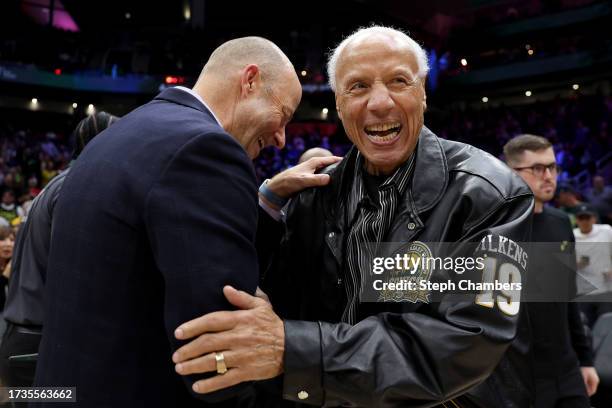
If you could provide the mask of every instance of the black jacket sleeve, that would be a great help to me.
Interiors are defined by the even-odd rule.
[[[568,302],[568,320],[572,345],[577,356],[581,367],[592,367],[594,363],[592,347],[592,341],[589,329],[583,324],[580,312],[579,304],[575,302]]]
[[[567,306],[568,320],[568,324],[572,346],[579,360],[580,366],[585,367],[593,366],[592,338],[589,330],[583,322],[580,311],[579,303],[573,302],[568,302]],[[569,258],[569,265],[571,272],[569,276],[570,280],[568,283],[568,299],[573,299],[577,294],[576,273],[577,269],[575,251],[575,239],[569,217],[565,221],[565,227],[567,231],[566,235],[571,243],[571,255]]]
[[[261,283],[259,287],[262,287],[265,276],[265,272],[267,271],[272,258],[273,254],[278,248],[284,230],[282,222],[274,220],[268,213],[259,206],[258,207],[259,213],[256,240],[256,246],[258,257]]]
[[[500,305],[494,301],[491,305],[479,304],[475,295],[454,295],[444,294],[440,302],[423,306],[422,312],[384,313],[369,317],[353,325],[341,323],[313,322],[285,320],[284,398],[316,405],[334,406],[393,407],[429,407],[458,396],[485,380],[495,368],[516,334],[520,302]],[[528,242],[531,228],[532,197],[526,194],[506,201],[499,205],[470,230],[464,242],[478,242],[485,236],[503,236],[517,242]],[[525,268],[519,265],[517,271],[524,282]],[[497,266],[509,261],[500,255]]]
[[[175,153],[159,180],[151,189],[147,198],[145,220],[155,262],[164,277],[165,287],[164,315],[167,335],[174,351],[182,344],[174,338],[174,331],[180,324],[207,313],[234,308],[224,298],[222,291],[223,285],[229,285],[254,294],[258,280],[257,259],[254,241],[257,223],[257,196],[254,172],[250,160],[238,143],[226,134],[207,134],[193,138]],[[214,401],[238,394],[236,387],[209,395],[193,395],[208,401]],[[193,383],[201,377],[191,375],[183,377],[190,391]]]

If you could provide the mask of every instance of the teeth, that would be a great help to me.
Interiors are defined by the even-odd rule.
[[[400,123],[398,122],[389,122],[391,123],[386,123],[371,125],[366,127],[365,130],[368,131],[374,131],[378,132],[383,131],[387,131],[387,130],[400,127]]]
[[[390,141],[395,138],[398,134],[398,132],[396,131],[386,136],[374,136],[368,135],[368,139],[369,138],[377,142],[385,142]]]

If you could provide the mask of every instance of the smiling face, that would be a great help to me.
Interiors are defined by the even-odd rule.
[[[258,70],[254,74],[249,88],[243,91],[244,98],[236,109],[232,132],[242,145],[252,159],[258,156],[261,150],[267,146],[275,146],[280,149],[285,145],[285,128],[297,108],[301,98],[301,86],[294,70],[289,67],[273,81],[269,79],[266,82],[266,74]]]
[[[415,147],[423,124],[423,114],[426,106],[425,99],[424,80],[417,76],[418,68],[417,61],[409,46],[399,38],[388,34],[377,33],[356,38],[348,44],[339,57],[336,70],[336,100],[337,110],[349,139],[355,144],[366,160],[366,170],[372,174],[390,174],[409,158]]]

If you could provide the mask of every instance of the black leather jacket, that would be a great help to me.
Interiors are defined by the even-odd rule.
[[[331,176],[331,183],[323,188],[305,190],[294,199],[288,209],[281,245],[271,257],[266,254],[274,240],[270,230],[275,228],[270,217],[260,220],[259,241],[265,272],[262,282],[278,314],[285,319],[284,398],[308,404],[328,406],[389,407],[431,407],[445,402],[445,407],[529,407],[531,375],[528,362],[528,330],[525,324],[518,325],[520,313],[512,316],[505,314],[497,307],[484,307],[476,304],[473,297],[458,300],[449,295],[436,303],[386,303],[362,304],[366,315],[354,326],[339,322],[346,300],[344,285],[345,273],[344,243],[348,232],[343,204],[353,179],[354,161],[357,153],[354,148],[335,168],[326,170]],[[529,242],[533,201],[531,192],[518,176],[493,156],[469,145],[440,139],[424,127],[418,144],[416,164],[411,184],[398,208],[386,242],[475,242],[490,234],[504,236],[518,242]],[[265,238],[268,245],[260,245]]]

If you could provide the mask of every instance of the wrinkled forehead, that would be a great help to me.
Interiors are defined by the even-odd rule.
[[[281,72],[277,81],[272,85],[272,93],[278,96],[283,107],[283,112],[289,116],[293,114],[297,108],[301,99],[302,93],[302,87],[293,66],[289,66]]]
[[[382,69],[386,67],[392,68],[398,66],[404,66],[408,69],[415,75],[418,71],[418,64],[414,51],[406,40],[398,35],[394,35],[389,33],[366,33],[350,40],[340,52],[336,65],[336,76],[338,80],[349,71],[357,71],[370,66],[376,69]]]

